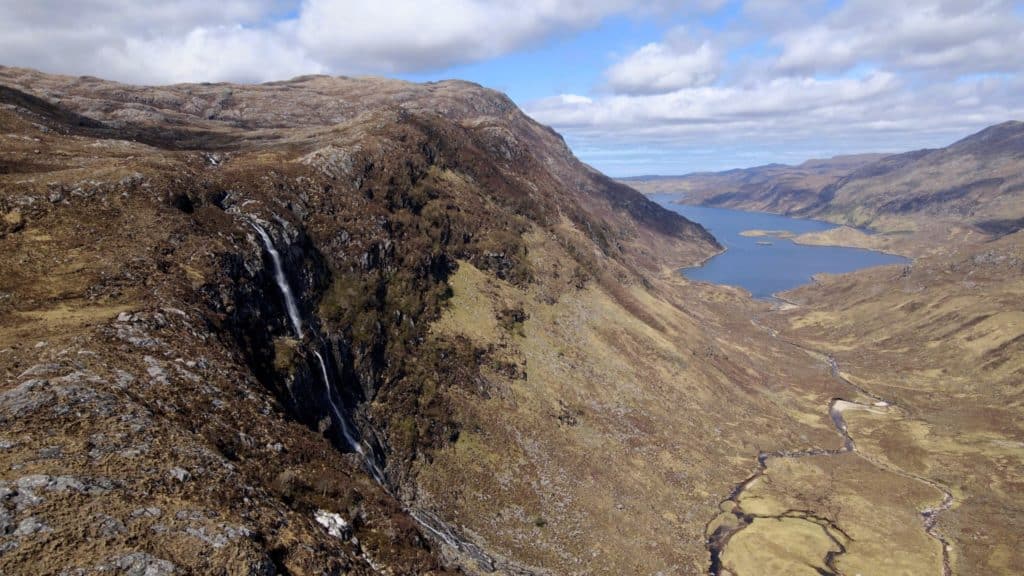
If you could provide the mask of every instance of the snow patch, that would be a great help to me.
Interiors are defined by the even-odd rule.
[[[315,512],[314,517],[316,522],[326,528],[330,536],[345,539],[350,530],[350,524],[339,514],[321,509]]]

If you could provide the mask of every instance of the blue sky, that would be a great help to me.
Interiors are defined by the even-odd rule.
[[[0,64],[35,67],[50,72],[93,75],[130,82],[152,84],[189,81],[261,82],[311,73],[390,76],[415,81],[462,78],[508,93],[530,116],[559,130],[583,160],[612,175],[669,174],[722,169],[870,151],[894,151],[945,145],[990,124],[1023,117],[1024,8],[1021,1],[971,0],[540,0],[513,3],[484,0],[392,0],[369,3],[344,0],[171,0],[149,5],[127,0],[93,0],[71,4],[58,0],[0,0]]]
[[[456,78],[473,81],[506,93],[520,105],[555,94],[566,93],[584,94],[600,89],[602,71],[615,60],[615,54],[626,54],[642,46],[652,38],[658,38],[673,25],[661,19],[648,17],[640,18],[618,15],[607,19],[592,29],[566,33],[546,40],[535,46],[529,46],[520,51],[485,61],[424,72],[399,74],[398,77],[416,82]]]

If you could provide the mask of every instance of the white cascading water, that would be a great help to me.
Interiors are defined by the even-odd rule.
[[[333,399],[331,383],[323,356],[317,351],[313,351],[320,365],[327,398],[334,417],[338,423],[344,438],[351,448],[361,456],[366,464],[371,474],[379,484],[384,485],[384,478],[382,473],[371,454],[367,454],[361,445],[351,433],[347,423]]]
[[[297,337],[302,340],[303,335],[301,318],[292,293],[290,286],[284,273],[279,254],[275,248],[271,239],[267,232],[257,223],[251,221],[251,224],[263,241],[265,248],[270,255],[274,266],[275,278],[280,290],[282,293],[285,301],[287,312]]]
[[[347,422],[343,416],[333,398],[331,382],[324,359],[318,351],[313,351],[320,365],[326,394],[333,418],[337,421],[343,438],[352,449],[360,455],[371,475],[378,484],[388,490],[385,478],[372,453],[367,453],[352,434]],[[249,222],[260,237],[273,262],[276,281],[284,298],[288,315],[297,338],[303,338],[302,321],[289,284],[283,270],[280,256],[267,232],[257,222]],[[433,525],[448,526],[438,519],[434,522],[425,521],[424,512],[413,509],[406,509],[416,521],[447,545],[459,550],[472,550],[477,552],[478,562],[480,558],[489,565],[493,565],[494,561],[475,546],[458,538],[448,530],[440,530]]]
[[[250,222],[262,240],[266,250],[270,254],[274,267],[275,279],[284,298],[288,315],[295,333],[299,339],[303,339],[302,322],[291,288],[284,273],[280,257],[268,233],[257,222]],[[384,477],[372,456],[367,454],[352,434],[345,420],[333,399],[331,383],[326,367],[325,361],[319,352],[313,351],[319,362],[321,369],[327,398],[334,418],[338,423],[345,441],[356,452],[362,457],[374,478],[380,484],[384,485]]]
[[[319,352],[313,351],[313,355],[319,363],[324,380],[324,387],[331,410],[332,417],[338,422],[338,426],[345,441],[366,463],[371,475],[377,483],[390,493],[382,471],[372,452],[368,453],[355,439],[345,419],[334,400],[333,389],[324,358]],[[251,221],[252,226],[262,241],[273,262],[273,274],[285,299],[285,305],[296,336],[302,339],[302,319],[299,315],[299,310],[281,262],[281,254],[274,248],[269,236],[258,223]],[[421,525],[447,545],[459,550],[469,550],[474,559],[488,566],[494,566],[494,560],[472,543],[463,540],[447,529],[445,524],[438,519],[433,522],[427,522],[424,511],[409,508],[410,515]],[[435,525],[445,528],[439,531]]]

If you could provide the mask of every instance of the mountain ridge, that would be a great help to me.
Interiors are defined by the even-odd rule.
[[[918,150],[879,157],[863,156],[847,165],[826,162],[828,176],[816,181],[800,170],[808,164],[785,167],[758,167],[744,170],[649,179],[629,179],[628,183],[648,193],[657,192],[675,194],[684,202],[819,218],[850,226],[897,230],[908,225],[928,227],[928,219],[973,224],[978,230],[1014,230],[1012,223],[1024,217],[1024,179],[1020,175],[1024,166],[1024,122],[1006,121],[965,137],[944,148]]]
[[[545,304],[602,293],[609,307],[656,331],[665,328],[637,299],[667,268],[704,259],[721,248],[705,230],[577,161],[558,134],[528,118],[505,96],[462,81],[420,85],[388,80],[311,77],[269,85],[187,85],[143,87],[0,67],[0,244],[0,374],[4,378],[0,407],[13,447],[1,457],[21,473],[1,479],[6,487],[62,479],[83,490],[58,490],[28,507],[3,508],[0,521],[43,528],[11,536],[0,569],[31,566],[39,571],[108,570],[122,565],[174,572],[319,573],[325,568],[370,574],[380,561],[399,573],[433,574],[500,570],[510,573],[544,573],[473,543],[450,519],[451,508],[429,504],[417,471],[480,424],[455,406],[464,393],[488,398],[527,376],[524,360],[508,342],[482,346],[460,335],[433,334],[432,327],[450,304],[454,273],[469,269]],[[490,313],[511,328],[525,321],[521,305],[511,298]],[[103,544],[74,532],[78,515],[104,523]],[[47,460],[30,456],[50,446],[64,446]],[[61,553],[40,554],[53,541],[62,542]],[[70,413],[64,398],[80,398]]]

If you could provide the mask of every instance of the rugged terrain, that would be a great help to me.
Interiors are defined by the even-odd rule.
[[[329,571],[428,573],[458,566],[439,555],[433,532],[402,511],[416,499],[415,463],[457,440],[468,421],[456,421],[453,405],[461,393],[490,394],[482,368],[524,378],[524,369],[501,353],[461,338],[431,337],[430,326],[452,294],[448,279],[462,266],[511,285],[532,286],[545,273],[548,301],[587,285],[608,285],[629,306],[625,285],[640,283],[664,256],[679,263],[697,261],[718,249],[705,231],[576,162],[557,134],[528,120],[504,96],[461,82],[419,86],[390,81],[308,78],[259,87],[218,85],[136,88],[92,79],[46,76],[25,70],[2,69],[2,220],[1,296],[4,441],[3,572],[36,573],[134,568],[201,573],[317,573]],[[292,326],[275,275],[274,261],[255,228],[267,230],[297,303],[300,330]],[[351,425],[387,478],[377,487],[344,435]],[[334,535],[314,521],[318,510],[342,514]],[[547,242],[560,259],[539,263],[530,242]],[[522,323],[522,311],[511,304],[499,311],[503,322]]]
[[[1019,233],[959,253],[833,279],[797,291],[783,310],[730,288],[689,283],[674,271],[721,249],[705,231],[578,162],[557,134],[527,118],[504,96],[461,81],[419,85],[386,80],[309,77],[261,85],[183,85],[152,88],[0,67],[0,419],[0,570],[4,573],[469,574],[840,574],[1014,574],[1022,567],[1018,473],[1024,460],[1020,418],[1021,347]],[[888,407],[844,409],[837,428],[837,400],[866,407],[874,397],[892,401]],[[886,325],[893,314],[903,314],[900,333]],[[953,398],[971,410],[948,409]]]

